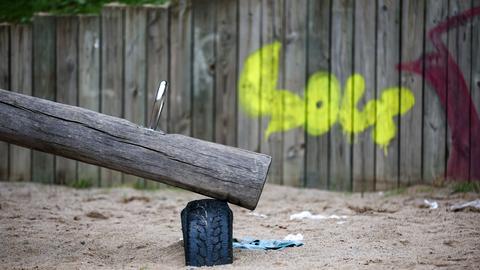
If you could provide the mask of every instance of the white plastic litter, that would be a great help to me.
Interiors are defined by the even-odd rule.
[[[294,214],[290,216],[290,220],[301,220],[305,218],[308,219],[316,220],[333,219],[346,219],[347,217],[348,216],[342,215],[343,216],[333,215],[327,216],[319,214],[320,215],[313,215],[311,212],[307,211],[302,211],[302,212]]]
[[[480,211],[480,199],[478,199],[473,201],[462,203],[456,204],[450,207],[450,210],[454,211],[458,211],[462,210],[466,208],[472,208],[479,209]]]
[[[248,215],[250,215],[262,218],[266,218],[269,216],[262,214],[260,214],[256,212],[249,212]]]
[[[284,240],[298,241],[302,241],[304,239],[302,234],[300,233],[296,233],[298,234],[288,234],[288,235],[284,237]]]
[[[430,201],[426,199],[424,199],[424,203],[429,206],[430,209],[437,209],[438,207],[438,203],[435,201]]]

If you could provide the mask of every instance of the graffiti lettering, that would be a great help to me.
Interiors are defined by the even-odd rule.
[[[332,126],[339,122],[346,134],[354,134],[362,132],[373,125],[372,140],[386,150],[389,143],[396,136],[396,127],[393,117],[404,114],[412,108],[415,102],[414,96],[409,89],[400,87],[393,87],[382,90],[379,100],[369,100],[361,111],[357,106],[365,91],[365,80],[360,74],[354,74],[348,78],[345,84],[343,97],[341,93],[340,84],[335,75],[320,71],[312,74],[308,80],[305,92],[302,97],[289,90],[277,89],[278,68],[281,45],[279,42],[274,42],[254,52],[247,58],[239,80],[239,95],[240,103],[245,112],[253,117],[264,116],[270,116],[270,121],[266,130],[266,138],[275,132],[279,132],[302,127],[312,136],[319,136],[329,131]]]

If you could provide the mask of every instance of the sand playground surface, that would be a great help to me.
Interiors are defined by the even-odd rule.
[[[277,251],[259,251],[234,249],[234,261],[232,265],[214,267],[222,269],[269,269],[274,268],[297,269],[480,269],[480,213],[473,208],[454,212],[449,209],[453,204],[478,199],[479,193],[452,193],[451,189],[422,186],[411,187],[402,192],[368,193],[362,198],[360,194],[330,192],[270,185],[266,185],[258,206],[254,212],[230,204],[234,214],[234,227],[233,234],[235,238],[281,239],[290,234],[303,236],[304,245]],[[178,189],[165,189],[149,191],[128,188],[78,189],[29,183],[16,183],[0,182],[0,269],[185,269],[180,220],[180,213],[189,201],[204,197]],[[318,219],[298,219],[290,220],[290,216],[308,210]],[[425,198],[430,203],[437,202],[437,209],[426,203]]]

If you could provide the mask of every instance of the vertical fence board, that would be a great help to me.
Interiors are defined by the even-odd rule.
[[[330,9],[332,4],[330,0],[321,0],[323,1],[310,0],[308,3],[308,20],[307,29],[308,33],[307,56],[307,69],[306,73],[309,78],[316,72],[327,72],[331,73],[330,66],[330,22]],[[328,180],[329,164],[328,160],[329,154],[329,132],[316,136],[306,134],[305,151],[305,186],[311,188],[315,188],[328,189]],[[326,118],[329,120],[329,115],[315,115],[311,122],[307,111],[306,126],[316,124],[312,121],[321,121]],[[313,102],[308,100],[308,96],[305,95],[306,103]]]
[[[366,0],[356,1],[355,7],[354,50],[354,72],[363,76],[365,80],[365,92],[357,104],[352,105],[362,112],[365,108],[366,103],[376,98],[375,89],[375,52],[375,47],[376,23],[375,19],[376,5],[374,1]],[[366,130],[354,135],[353,142],[354,142],[352,152],[353,158],[352,171],[353,183],[352,191],[371,191],[375,189],[375,144],[372,138],[374,132],[373,127],[368,127]],[[353,116],[353,123],[360,121]]]
[[[55,35],[56,25],[54,16],[44,14],[35,16],[33,20],[33,96],[50,100],[55,100],[56,94],[55,62],[56,60]],[[53,183],[55,175],[54,170],[54,155],[44,153],[37,151],[33,151],[32,156],[32,180],[36,182]]]
[[[78,18],[73,16],[59,16],[56,20],[56,82],[57,86],[56,101],[62,103],[76,106],[78,102],[77,98],[78,90]],[[77,161],[58,156],[56,156],[55,165],[55,183],[71,185],[77,181]]]
[[[110,115],[118,117],[123,117],[123,84],[124,46],[124,7],[117,5],[108,5],[102,9],[101,26],[101,106],[101,112]],[[102,186],[110,186],[122,184],[122,175],[120,172],[104,168],[101,168],[101,182]]]
[[[377,10],[378,14],[377,47],[377,98],[380,99],[382,93],[386,88],[394,86],[399,86],[399,72],[396,67],[400,60],[400,1],[383,0],[379,0]],[[399,152],[399,115],[394,116],[395,129],[396,127],[395,136],[389,143],[386,149],[379,147],[376,148],[376,189],[383,190],[394,188],[398,186]],[[377,121],[380,115],[377,109]]]
[[[261,5],[260,1],[252,0],[247,0],[245,1],[239,1],[239,8],[238,25],[239,29],[238,50],[239,72],[242,72],[246,60],[249,55],[260,48],[261,44]],[[260,126],[260,118],[251,117],[241,108],[241,104],[236,105],[238,109],[237,132],[237,146],[241,148],[258,152],[260,149],[260,140],[264,138],[259,138]],[[237,102],[241,99],[237,98]],[[260,80],[257,84],[260,85]],[[241,86],[237,86],[238,89]]]
[[[446,166],[446,113],[434,88],[429,83],[425,82],[424,99],[423,130],[423,182],[430,183],[436,179],[444,177]],[[425,43],[425,53],[430,53],[436,51],[428,37],[428,31],[434,27],[440,22],[447,18],[448,14],[448,0],[427,0],[426,5],[426,15],[425,26],[426,30]]]
[[[285,17],[284,15],[285,24],[284,35],[285,33],[283,48],[285,56],[284,69],[285,89],[302,96],[306,81],[306,36],[307,1],[303,0],[299,1],[285,0]],[[290,186],[303,186],[304,180],[304,163],[305,133],[302,128],[297,128],[284,133],[283,158],[283,183]],[[284,106],[289,106],[289,104],[284,103]],[[305,117],[305,110],[302,115]]]
[[[400,138],[400,185],[406,186],[412,183],[417,183],[421,181],[422,175],[422,128],[423,106],[423,77],[410,72],[401,72],[401,86],[409,89],[413,92],[415,99],[415,103],[412,109],[407,113],[400,117],[400,130],[399,134]],[[423,54],[424,44],[423,40],[424,36],[424,22],[425,0],[417,1],[402,1],[403,5],[402,10],[403,14],[401,32],[402,30],[401,59],[402,62],[411,61],[418,58]]]
[[[145,126],[146,104],[146,22],[147,13],[145,8],[136,6],[138,7],[130,7],[126,9],[125,18],[125,40],[124,55],[125,59],[124,78],[124,117],[128,120],[141,126]],[[124,174],[123,178],[123,182],[129,184],[134,184],[138,182],[140,185],[144,185],[144,181],[136,176]]]
[[[169,18],[168,7],[158,7],[154,6],[147,9],[147,64],[146,70],[147,74],[147,98],[146,103],[147,109],[146,113],[147,125],[150,120],[153,103],[160,81],[165,80],[170,81],[169,58]],[[166,98],[159,123],[157,128],[164,131],[168,131],[167,129],[169,98],[171,94],[170,88]]]
[[[192,50],[191,46],[192,40],[192,0],[179,0],[170,7],[170,20],[171,18],[170,31],[171,50],[170,57],[171,57],[170,68],[171,75],[169,109],[170,109],[170,115],[169,132],[176,133],[187,135],[191,135],[191,112],[192,69]]]
[[[480,48],[480,16],[476,16],[472,22],[472,43],[471,47],[472,75],[470,85],[470,91],[473,103],[477,116],[480,117],[480,50],[477,48]],[[470,152],[470,164],[471,170],[475,166],[479,167],[479,162],[472,154],[474,150],[479,151],[480,147],[480,139],[473,136],[472,129],[470,132],[471,147]],[[480,7],[480,0],[473,0],[473,7]],[[480,177],[472,176],[471,181],[480,181]]]
[[[155,97],[160,81],[165,80],[170,81],[169,58],[169,9],[165,6],[152,6],[147,9],[147,64],[146,70],[147,74],[146,82],[147,88],[147,99],[146,124],[150,122],[152,108]],[[171,91],[169,88],[162,112],[160,120],[158,124],[158,129],[165,131],[168,131],[167,127],[169,115],[169,102]],[[164,185],[155,181],[145,180],[146,187],[160,187]]]
[[[215,54],[216,32],[215,26],[216,16],[216,1],[206,0],[195,0],[193,3],[193,30],[194,34],[192,46],[193,46],[193,61],[192,110],[192,136],[201,139],[212,141],[214,134],[214,112],[215,70],[216,60]]]
[[[18,24],[11,27],[11,65],[10,70],[11,90],[26,95],[32,95],[32,29],[31,25],[22,25]],[[31,181],[31,155],[32,153],[30,149],[14,145],[10,145],[10,162],[9,177],[11,181]]]
[[[78,57],[78,105],[81,107],[96,111],[100,111],[100,23],[100,18],[97,16],[79,16]],[[78,180],[89,182],[96,185],[101,186],[99,174],[100,170],[98,166],[87,164],[82,162],[78,162]]]
[[[9,68],[10,60],[10,25],[6,24],[0,24],[0,60],[0,79],[0,88],[10,90],[10,66]],[[0,142],[0,181],[4,181],[9,180],[9,144],[4,142]]]
[[[216,142],[227,145],[235,146],[236,142],[236,93],[237,71],[237,60],[236,55],[238,35],[237,30],[237,25],[238,21],[237,14],[237,0],[224,0],[220,1],[216,1],[217,9],[216,19],[217,35],[215,49],[216,60],[215,69],[215,124],[214,128],[215,132],[214,137]]]
[[[456,180],[469,180],[470,162],[470,115],[466,116],[460,111],[458,107],[466,107],[468,112],[471,104],[459,104],[466,99],[460,91],[462,90],[461,82],[462,76],[468,86],[471,76],[471,49],[470,51],[472,33],[471,33],[469,24],[466,24],[450,28],[447,33],[447,47],[453,59],[457,64],[461,74],[455,74],[453,65],[448,65],[447,70],[447,104],[447,119],[454,118],[456,122],[455,126],[457,127],[456,134],[452,134],[453,130],[447,123],[447,146],[448,160],[455,156],[452,139],[460,141],[461,147],[457,147],[456,154],[459,160],[464,160],[460,164],[461,168],[452,168],[457,171],[454,173],[449,171],[450,168],[447,165],[447,176]],[[466,1],[449,1],[449,17],[455,16],[464,11],[470,9],[472,4],[470,0]],[[458,130],[460,128],[469,130],[466,132]],[[455,103],[457,106],[450,106]],[[459,135],[461,133],[467,136]]]
[[[340,88],[340,97],[343,96],[347,78],[352,74],[353,62],[353,12],[354,2],[348,0],[332,1],[331,56],[331,67],[332,73],[338,80]],[[351,140],[350,136],[343,132],[342,126],[339,123],[331,127],[330,136],[330,164],[329,189],[336,190],[351,190],[351,174],[352,170],[351,157]],[[340,106],[340,102],[337,106]]]
[[[267,138],[266,135],[266,131],[271,118],[269,117],[262,117],[260,124],[260,147],[261,152],[272,156],[272,163],[269,170],[269,174],[267,179],[268,183],[283,184],[283,132],[276,132],[272,134]],[[262,17],[261,47],[264,47],[276,41],[278,42],[282,42],[283,27],[284,5],[284,0],[263,0],[261,9],[262,11],[261,17]],[[267,63],[267,61],[261,61],[261,69],[266,73],[273,73],[275,68],[281,68],[279,67],[274,67],[272,63]],[[260,106],[268,106],[271,104],[265,104],[262,99]],[[277,88],[281,89],[284,85],[277,84]],[[283,55],[283,43],[280,54]],[[266,83],[261,79],[260,85]],[[275,79],[279,82],[279,77]]]

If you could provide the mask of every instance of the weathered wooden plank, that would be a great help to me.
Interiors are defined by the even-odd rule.
[[[100,111],[100,20],[99,16],[85,15],[78,16],[79,24],[78,49],[78,106],[96,111]],[[100,179],[100,167],[78,161],[78,180],[81,181],[89,182],[95,185],[101,186]]]
[[[476,116],[480,116],[480,51],[477,49],[480,48],[480,16],[476,16],[472,21],[472,36],[471,55],[472,75],[470,83],[470,91],[473,103],[475,107]],[[479,161],[475,159],[474,155],[472,153],[476,150],[480,149],[480,140],[471,135],[474,133],[472,128],[470,134],[471,143],[470,154],[470,168],[478,167]],[[473,7],[480,7],[480,0],[473,0]],[[480,181],[480,177],[475,176],[471,174],[471,181]],[[474,115],[470,115],[470,119],[473,119]],[[473,125],[471,123],[471,128]]]
[[[150,122],[152,108],[157,89],[161,80],[166,80],[170,82],[169,53],[169,10],[168,6],[148,6],[147,9],[147,63],[147,76],[146,80],[147,88],[147,108],[146,115],[147,123]],[[161,116],[158,125],[158,129],[168,131],[169,107],[170,102],[171,88],[170,88],[166,98]],[[146,187],[160,187],[164,185],[154,181],[145,180]]]
[[[302,96],[306,82],[306,44],[307,8],[308,0],[295,1],[291,0],[285,0],[285,25],[284,34],[285,34],[283,47],[285,60],[284,65],[284,69],[285,89]],[[283,184],[291,186],[304,186],[305,138],[305,131],[299,128],[284,132],[283,145]],[[304,118],[306,111],[303,111]],[[283,105],[288,107],[288,104]]]
[[[0,24],[0,59],[2,59],[0,62],[0,87],[10,89],[10,46],[10,25],[6,24]],[[9,144],[0,141],[0,181],[4,181],[9,180]]]
[[[126,120],[102,114],[81,108],[0,90],[0,140],[25,146],[102,166],[162,182],[227,201],[253,210],[256,206],[262,191],[271,160],[269,156],[176,134],[166,134],[141,127]]]
[[[216,31],[216,1],[206,0],[195,0],[193,3],[193,30],[194,34],[192,46],[193,46],[193,71],[192,78],[193,82],[192,89],[192,96],[193,100],[192,107],[192,136],[201,139],[212,141],[214,136],[214,125],[215,121],[214,110],[215,76],[215,72],[216,58],[215,53]]]
[[[469,85],[471,77],[471,46],[472,36],[470,24],[466,24],[462,26],[451,27],[446,34],[447,42],[447,46],[451,56],[458,66],[460,74],[454,70],[458,68],[453,65],[447,65],[447,90],[446,97],[448,101],[447,110],[447,154],[448,158],[446,176],[449,179],[455,180],[468,181],[470,177],[470,115],[467,117],[457,108],[464,107],[466,112],[470,111],[470,104],[464,103],[467,99],[463,95],[461,89],[469,86],[463,85],[462,79]],[[471,1],[449,1],[449,15],[450,18],[472,8]],[[450,160],[455,157],[456,160],[464,160],[458,163],[451,167]],[[453,123],[448,119],[455,119],[455,132],[451,126]],[[453,144],[462,146],[454,148]],[[457,140],[456,144],[453,140]]]
[[[358,103],[353,105],[360,111],[364,111],[366,103],[376,98],[375,85],[376,85],[375,78],[375,61],[376,29],[377,27],[375,18],[376,14],[376,6],[375,1],[365,0],[355,2],[354,49],[354,72],[359,74],[365,79],[365,91]],[[353,191],[373,191],[375,188],[375,144],[372,138],[374,131],[373,127],[369,127],[363,131],[354,135],[352,152],[353,158],[352,173]],[[354,124],[361,120],[352,117]],[[354,89],[354,97],[357,91],[362,91],[359,89]]]
[[[423,114],[423,181],[426,183],[431,183],[436,179],[443,178],[445,174],[446,166],[446,113],[434,88],[427,82],[425,82],[424,99],[425,108]],[[428,38],[428,31],[434,27],[440,22],[447,18],[448,14],[448,0],[427,0],[426,4],[425,37],[425,53],[430,53],[435,51],[434,46]]]
[[[216,1],[216,7],[217,11],[216,18],[216,29],[217,35],[215,49],[216,60],[215,69],[215,131],[214,136],[215,142],[227,145],[236,146],[236,94],[237,72],[237,59],[236,55],[238,35],[237,30],[238,26],[237,9],[237,0],[223,0],[221,1]]]
[[[339,84],[341,88],[345,88],[347,78],[352,74],[353,62],[353,14],[354,2],[349,0],[332,1],[332,5],[331,46],[331,71],[338,79]],[[352,162],[351,164],[352,153],[351,136],[343,132],[341,125],[335,125],[331,127],[330,136],[330,176],[329,189],[336,190],[351,190],[351,184]],[[334,112],[331,112],[331,117],[334,117]]]
[[[170,81],[169,56],[169,10],[167,6],[150,6],[147,10],[147,77],[147,109],[146,114],[147,124],[150,120],[153,103],[160,81],[165,80]],[[169,99],[172,88],[167,94],[167,100],[164,105],[158,127],[161,130],[168,131],[167,123],[169,112]]]
[[[56,86],[55,65],[56,59],[55,42],[55,29],[56,31],[55,17],[47,14],[37,14],[33,20],[33,95],[45,99],[54,100],[56,95]],[[33,151],[32,156],[32,180],[36,182],[53,183],[55,175],[54,156],[49,154]]]
[[[379,0],[377,10],[378,14],[377,41],[377,78],[377,98],[381,98],[381,93],[387,88],[400,85],[399,72],[395,67],[400,61],[400,1],[383,0]],[[384,190],[394,188],[398,186],[399,166],[399,117],[397,114],[394,119],[396,130],[395,137],[391,140],[386,148],[380,147],[376,147],[376,190]],[[390,106],[390,113],[395,113],[394,108],[399,106]],[[377,121],[379,116],[377,113]],[[381,136],[377,133],[376,136]]]
[[[77,96],[78,92],[78,18],[74,16],[58,16],[56,19],[56,83],[57,87],[56,96],[56,101],[66,104],[73,105],[78,105],[78,100]],[[57,156],[55,160],[55,183],[71,185],[77,181],[77,161],[68,159],[63,157]]]
[[[261,152],[272,156],[272,164],[267,181],[270,183],[281,184],[283,183],[283,132],[276,132],[267,137],[266,135],[266,131],[271,119],[270,117],[262,117],[260,124],[260,144]],[[262,28],[261,37],[261,47],[264,47],[275,42],[283,42],[283,30],[284,0],[263,0],[261,9],[262,13],[261,16],[262,20],[261,24]],[[270,62],[261,60],[261,69],[267,74],[273,74],[275,68],[280,68],[279,77],[283,77],[283,68],[275,67],[270,60]],[[284,82],[280,78],[276,78],[277,82],[277,89],[284,89]],[[268,106],[272,104],[266,104],[261,97],[261,106]],[[268,47],[272,49],[268,54],[275,54],[273,47]],[[260,84],[265,84],[265,80],[261,80]],[[283,48],[281,48],[280,55],[283,55]],[[282,58],[281,62],[283,62],[283,56]]]
[[[124,59],[123,55],[124,51],[124,6],[111,4],[104,7],[101,16],[101,96],[101,112],[112,116],[123,117],[123,75]],[[101,171],[101,182],[102,186],[107,186],[118,185],[122,183],[122,173],[102,168]]]
[[[423,106],[423,78],[417,74],[403,71],[401,74],[401,87],[405,87],[411,90],[414,95],[415,103],[411,110],[400,118],[400,130],[399,134],[400,140],[400,175],[399,182],[401,186],[407,186],[411,184],[421,182],[422,176],[422,128]],[[401,57],[402,61],[407,61],[416,59],[424,53],[424,46],[425,0],[417,1],[403,1],[402,14],[402,22],[401,29],[402,33],[401,40]]]
[[[10,76],[11,82],[11,90],[23,94],[28,95],[32,95],[32,26],[24,24],[11,25],[11,67],[10,65],[11,72]],[[31,150],[29,149],[14,145],[10,145],[10,162],[9,177],[11,181],[31,181]]]
[[[169,108],[169,131],[186,135],[191,135],[191,122],[192,106],[191,102],[192,80],[192,52],[191,48],[192,38],[192,0],[179,0],[172,4],[170,8],[170,40],[171,44],[170,49],[170,70],[171,74]]]
[[[125,18],[125,40],[124,55],[125,59],[124,76],[124,118],[139,125],[146,125],[146,86],[146,20],[147,14],[145,8],[138,6],[133,6],[126,9]],[[128,175],[123,175],[123,183],[130,184],[138,183],[143,186],[144,181],[136,176]]]
[[[249,0],[245,1],[239,1],[239,5],[238,26],[239,30],[238,49],[238,62],[239,72],[242,72],[246,60],[249,55],[261,47],[261,2],[254,0]],[[240,98],[237,98],[238,103],[237,122],[237,146],[241,148],[259,152],[260,148],[260,135],[260,118],[247,115],[246,111],[242,109]],[[260,79],[257,84],[260,86]],[[240,88],[242,86],[239,85],[236,87]]]
[[[330,32],[331,28],[330,24],[331,6],[332,4],[330,0],[324,0],[320,1],[309,1],[308,6],[308,23],[307,27],[308,34],[307,57],[307,74],[310,78],[315,72],[331,72],[330,67]],[[305,182],[306,187],[315,188],[328,189],[329,165],[328,157],[329,157],[329,132],[319,135],[310,135],[307,133],[305,145]],[[325,119],[330,122],[329,115],[319,115],[309,118],[307,111],[306,126],[313,125]],[[309,100],[310,94],[305,96],[307,104],[315,100]]]

